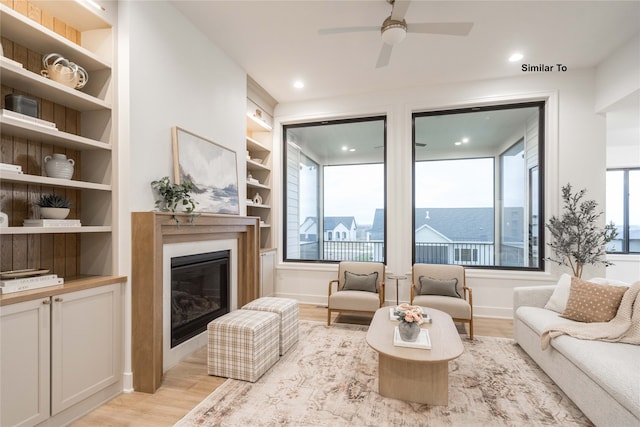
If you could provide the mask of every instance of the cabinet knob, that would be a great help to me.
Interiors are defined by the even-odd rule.
[[[50,304],[50,300],[48,299],[44,300],[42,302],[43,305],[48,305]]]
[[[58,297],[57,297],[53,300],[56,302],[62,302],[63,300],[62,298]]]

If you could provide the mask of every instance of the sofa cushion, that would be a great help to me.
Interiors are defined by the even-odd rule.
[[[554,311],[558,313],[563,313],[566,308],[566,305],[569,297],[572,277],[570,274],[564,273],[560,277],[552,294],[544,308]],[[629,284],[621,281],[604,278],[590,278],[589,282],[603,285],[622,286],[628,287]]]
[[[569,298],[565,310],[562,314],[562,317],[582,322],[608,322],[615,316],[623,296],[628,288],[619,286],[600,285],[572,277]]]
[[[558,313],[562,313],[565,309],[569,297],[571,281],[571,275],[566,273],[561,275],[552,294],[544,308],[554,311]]]
[[[594,381],[604,389],[616,400],[636,416],[640,418],[640,378],[638,374],[638,360],[640,360],[640,346],[637,345],[590,340],[580,340],[566,335],[552,339],[551,345],[560,352]]]

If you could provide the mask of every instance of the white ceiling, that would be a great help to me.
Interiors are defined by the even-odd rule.
[[[382,43],[378,32],[320,35],[317,30],[325,28],[380,25],[390,13],[391,7],[385,0],[325,1],[290,0],[286,1],[258,0],[212,1],[172,0],[173,4],[206,35],[280,103],[353,94],[454,82],[522,75],[521,64],[565,64],[569,70],[595,66],[640,30],[640,1],[438,1],[412,0],[406,15],[406,23],[429,22],[475,22],[468,37],[415,34],[408,34],[406,39],[393,49],[389,66],[376,70],[375,65]],[[526,56],[518,63],[509,63],[506,58],[517,49]],[[291,85],[295,79],[302,79],[306,85],[301,91]]]

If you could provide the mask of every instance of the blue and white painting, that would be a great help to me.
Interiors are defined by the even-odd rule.
[[[189,182],[193,185],[192,197],[197,203],[195,211],[221,214],[239,214],[239,204],[236,153],[211,141],[207,140],[175,126],[173,132],[175,179],[176,183]]]

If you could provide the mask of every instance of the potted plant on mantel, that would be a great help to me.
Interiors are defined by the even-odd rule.
[[[190,196],[194,186],[189,182],[184,182],[180,184],[171,183],[170,178],[166,176],[151,182],[152,189],[156,191],[159,196],[155,201],[155,205],[160,211],[175,213],[181,207],[185,213],[193,214],[197,202]],[[178,222],[177,218],[174,214],[174,219]]]
[[[573,195],[571,184],[562,187],[562,197],[565,211],[560,217],[552,216],[546,226],[551,234],[552,240],[548,245],[555,252],[555,257],[549,257],[545,260],[570,267],[574,276],[580,278],[585,264],[610,266],[612,263],[604,259],[606,244],[613,240],[617,235],[615,225],[611,223],[602,228],[596,225],[603,212],[596,212],[598,204],[595,200],[582,200],[586,192],[585,188]]]

